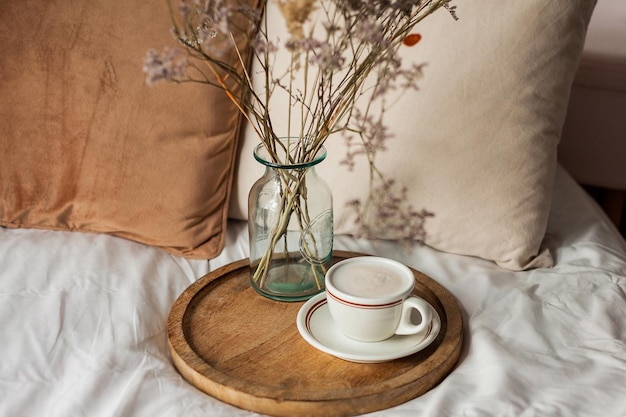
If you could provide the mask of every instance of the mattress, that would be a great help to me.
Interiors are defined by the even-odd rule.
[[[17,229],[0,229],[0,323],[3,338],[0,349],[0,416],[132,416],[136,417],[175,416],[252,416],[256,414],[221,402],[199,391],[179,375],[168,354],[166,324],[169,309],[183,290],[207,272],[248,255],[246,222],[229,223],[226,249],[212,261],[186,260],[141,244],[106,235]],[[407,248],[395,242],[358,240],[348,236],[336,236],[335,248],[391,257],[427,274],[453,293],[462,307],[465,325],[464,345],[458,364],[440,384],[421,396],[393,408],[370,414],[377,417],[441,416],[626,416],[626,243],[599,208],[562,168],[558,170],[549,226],[543,245],[554,254],[555,267],[513,273],[481,259],[442,253],[425,246]]]

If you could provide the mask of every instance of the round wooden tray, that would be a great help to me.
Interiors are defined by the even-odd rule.
[[[388,362],[373,364],[362,364],[345,361],[315,349],[300,336],[296,324],[296,316],[303,302],[291,303],[272,301],[256,293],[249,284],[249,265],[246,259],[225,266],[204,276],[184,291],[173,305],[168,318],[168,343],[174,364],[185,379],[202,391],[220,400],[244,409],[275,416],[351,416],[388,408],[421,395],[439,383],[452,369],[459,357],[462,345],[463,327],[461,311],[453,296],[434,280],[414,270],[416,280],[415,293],[430,302],[440,315],[442,322],[440,334],[430,346],[414,355]],[[334,261],[363,254],[335,251]]]

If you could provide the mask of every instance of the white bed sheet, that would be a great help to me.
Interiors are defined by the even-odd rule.
[[[197,390],[181,378],[171,363],[167,348],[166,321],[170,306],[186,287],[211,269],[247,256],[247,239],[245,222],[230,223],[226,248],[219,257],[209,262],[182,259],[140,244],[105,235],[0,229],[0,358],[0,416],[201,416],[228,417],[256,415],[223,403]],[[626,244],[601,211],[561,169],[556,180],[554,203],[545,244],[555,255],[556,267],[516,273],[504,270],[487,261],[437,252],[427,247],[405,248],[391,242],[370,242],[343,236],[336,237],[336,248],[381,255],[397,259],[432,276],[456,296],[463,308],[466,327],[465,344],[458,365],[442,383],[422,396],[397,407],[370,414],[379,417],[438,416],[626,416]]]

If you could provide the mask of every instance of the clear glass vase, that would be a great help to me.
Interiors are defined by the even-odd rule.
[[[253,289],[264,296],[278,301],[298,301],[305,300],[324,290],[324,276],[332,261],[333,237],[333,222],[332,195],[329,186],[316,174],[315,167],[325,159],[327,151],[323,147],[312,157],[295,159],[296,149],[290,149],[291,157],[284,155],[289,144],[283,140],[284,148],[277,147],[272,158],[262,143],[257,146],[254,153],[255,159],[265,166],[265,173],[252,187],[249,196],[250,280]],[[305,161],[296,163],[275,163],[276,159],[282,161],[294,160]]]

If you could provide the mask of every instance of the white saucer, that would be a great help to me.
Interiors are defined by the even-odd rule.
[[[325,291],[308,300],[300,309],[297,316],[297,326],[300,333],[305,340],[314,347],[324,352],[348,361],[363,363],[375,363],[393,360],[413,354],[425,348],[436,339],[441,327],[441,320],[435,309],[431,306],[433,319],[430,326],[425,330],[414,335],[405,336],[395,335],[388,339],[380,342],[361,342],[353,340],[344,335],[335,325],[328,309]]]

